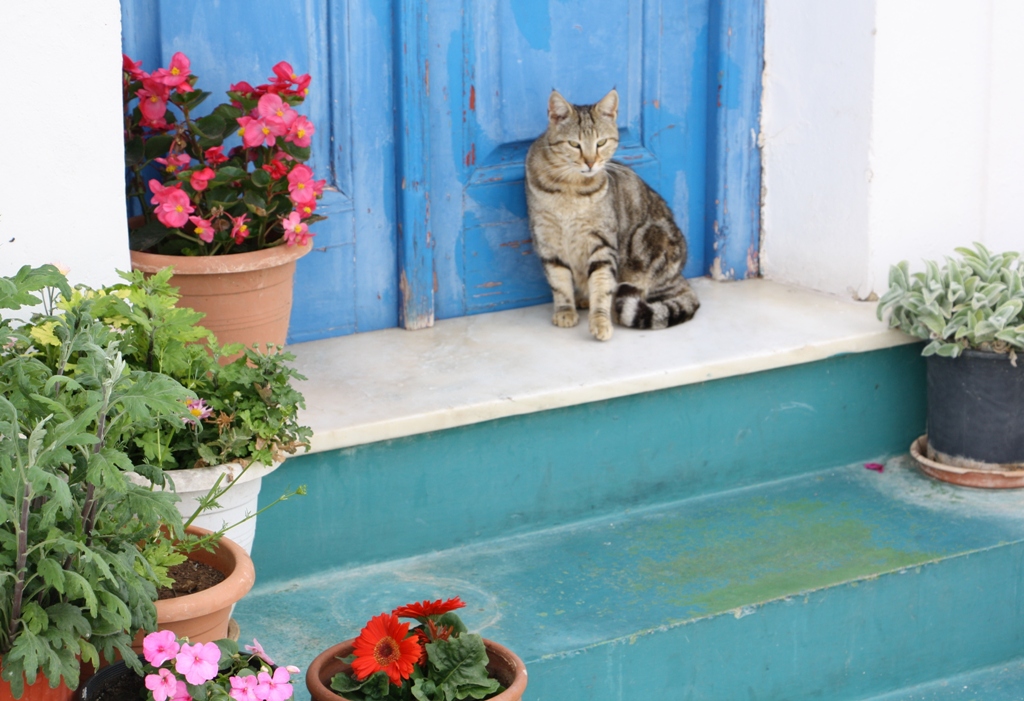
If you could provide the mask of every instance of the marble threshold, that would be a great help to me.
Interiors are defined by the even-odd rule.
[[[309,379],[299,384],[308,405],[300,418],[314,429],[310,452],[321,452],[518,415],[816,361],[838,354],[864,352],[917,342],[877,320],[875,302],[858,302],[762,279],[723,283],[704,278],[693,281],[702,305],[694,320],[666,330],[642,331],[616,327],[612,340],[601,343],[590,336],[584,311],[577,327],[565,329],[552,326],[550,304],[437,321],[433,328],[411,331],[395,328],[297,344],[288,347],[296,356],[296,368]]]

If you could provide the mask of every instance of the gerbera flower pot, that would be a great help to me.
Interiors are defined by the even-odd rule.
[[[219,478],[224,475],[219,488],[232,485],[217,501],[221,507],[205,511],[193,521],[194,525],[215,531],[226,525],[236,524],[250,514],[255,514],[258,509],[258,500],[263,478],[278,468],[284,461],[277,461],[270,465],[259,463],[253,464],[246,470],[238,463],[170,471],[168,475],[174,481],[175,493],[182,499],[176,504],[184,519],[190,517],[198,507],[200,499],[207,495]],[[231,540],[240,545],[246,554],[250,554],[256,531],[257,518],[254,517],[229,530]],[[134,473],[128,473],[129,479],[148,487],[152,484],[143,477]]]
[[[205,314],[202,324],[214,333],[221,345],[238,342],[247,346],[270,343],[280,345],[285,344],[292,305],[293,282],[296,260],[310,252],[312,244],[301,246],[280,246],[244,253],[208,256],[174,256],[131,251],[132,269],[152,274],[166,267],[175,268],[170,283],[180,290],[179,306],[192,308]]]
[[[225,575],[225,580],[203,591],[156,602],[158,630],[171,630],[179,637],[188,637],[192,643],[209,642],[228,637],[228,628],[232,607],[248,593],[255,581],[255,572],[252,560],[243,548],[229,538],[222,537],[213,552],[198,550],[189,554],[189,559],[211,566]],[[139,631],[131,648],[141,654],[145,632]],[[186,532],[202,535],[210,534],[209,530],[192,525]]]
[[[345,697],[332,690],[330,684],[333,677],[340,672],[351,673],[351,666],[341,660],[352,654],[356,639],[351,639],[334,646],[319,654],[310,665],[306,674],[306,684],[313,701],[347,701]],[[485,639],[484,643],[488,656],[489,662],[487,666],[488,673],[505,687],[504,691],[492,697],[487,701],[520,701],[527,685],[527,670],[521,659],[514,653],[503,646]]]

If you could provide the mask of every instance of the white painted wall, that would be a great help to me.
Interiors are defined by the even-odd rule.
[[[860,298],[885,292],[889,265],[905,258],[918,270],[923,258],[940,258],[956,247],[980,240],[994,250],[1024,249],[1024,234],[1016,204],[1024,201],[1024,80],[1020,79],[1024,60],[1024,3],[1014,0],[832,0],[766,0],[766,64],[763,119],[765,185],[763,271],[767,277]]]
[[[118,0],[54,0],[46,2],[0,2],[0,62],[8,79],[7,104],[0,112],[0,134],[5,135],[0,170],[0,275],[10,275],[23,265],[60,261],[71,268],[70,280],[95,285],[116,282],[115,268],[129,269],[124,193],[121,88],[120,10]]]

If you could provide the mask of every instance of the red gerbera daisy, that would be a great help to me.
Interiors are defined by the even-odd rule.
[[[378,671],[384,671],[394,685],[401,685],[402,681],[411,675],[415,663],[420,660],[423,651],[416,637],[407,637],[410,623],[400,623],[396,615],[383,613],[372,618],[362,630],[354,645],[354,659],[352,667],[358,679],[363,680]]]
[[[455,597],[443,602],[439,599],[433,602],[427,600],[420,603],[416,603],[410,604],[396,608],[392,613],[398,617],[413,618],[419,619],[437,615],[441,615],[462,607],[466,605],[459,597]]]

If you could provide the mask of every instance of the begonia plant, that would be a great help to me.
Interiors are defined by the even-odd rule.
[[[331,689],[353,701],[381,701],[385,700],[448,701],[452,699],[486,699],[505,691],[499,681],[491,677],[486,668],[488,658],[483,638],[478,634],[468,632],[466,626],[454,611],[466,605],[458,596],[447,600],[426,601],[409,604],[371,618],[355,641],[352,655],[344,660],[351,666],[351,672],[340,672],[331,679]],[[415,620],[416,624],[400,622],[402,618]]]
[[[326,180],[316,180],[308,164],[314,124],[294,108],[302,104],[309,91],[310,75],[297,75],[287,61],[276,64],[269,82],[252,87],[248,82],[233,83],[227,93],[229,100],[199,117],[199,106],[212,94],[196,88],[197,78],[185,53],[174,53],[169,66],[148,73],[127,56],[123,56],[123,84],[126,191],[130,211],[141,212],[142,222],[131,229],[131,249],[173,255],[214,255],[253,251],[280,245],[305,245],[313,235],[308,226],[326,218],[316,213],[317,199],[321,197]]]

